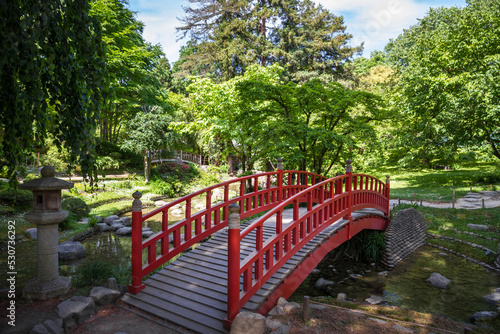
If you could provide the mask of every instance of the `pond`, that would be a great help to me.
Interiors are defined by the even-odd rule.
[[[407,308],[421,312],[444,315],[459,321],[467,321],[472,314],[477,311],[495,310],[494,306],[485,301],[482,297],[491,293],[493,289],[500,287],[500,275],[483,267],[456,256],[448,254],[429,246],[424,246],[385,275],[378,275],[386,269],[368,264],[345,261],[333,261],[333,255],[326,258],[316,267],[322,272],[309,275],[290,299],[301,301],[304,295],[315,296],[322,296],[329,295],[336,297],[338,293],[345,293],[348,299],[361,302],[372,295],[384,296],[390,305]],[[440,289],[431,285],[426,281],[433,272],[439,273],[451,280],[450,286],[446,289]],[[335,282],[327,291],[315,288],[314,284],[320,277]]]

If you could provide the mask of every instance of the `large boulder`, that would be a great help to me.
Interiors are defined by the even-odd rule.
[[[445,277],[438,273],[432,273],[430,277],[425,281],[427,281],[432,284],[432,285],[442,289],[448,288],[447,287],[451,281]]]
[[[484,299],[489,302],[493,304],[500,302],[500,288],[498,288],[494,290],[494,292],[485,296],[483,296]]]
[[[90,297],[92,297],[97,305],[101,306],[110,304],[114,302],[119,298],[121,297],[121,293],[119,291],[112,289],[104,287],[94,287],[90,292]]]
[[[126,227],[122,224],[113,222],[110,226],[110,230],[114,232],[121,228]]]
[[[71,261],[80,259],[86,257],[86,250],[84,246],[79,242],[62,242],[58,247],[58,257],[60,261]]]
[[[107,224],[103,223],[99,223],[96,225],[100,233],[101,232],[106,232],[110,230],[110,226]]]
[[[91,317],[96,313],[96,308],[95,304],[94,299],[90,297],[78,296],[74,296],[64,301],[58,305],[55,310],[56,314],[63,320],[63,326],[66,331],[75,326],[84,322]]]
[[[481,311],[479,312],[475,312],[471,317],[470,315],[469,320],[471,323],[475,323],[477,320],[484,319],[492,318],[498,315],[498,313],[493,311]]]
[[[279,334],[286,334],[290,332],[291,326],[290,320],[285,316],[270,316],[272,317],[267,317],[265,320],[266,329],[266,333]]]
[[[230,334],[264,334],[266,329],[266,325],[265,321],[266,319],[263,315],[255,313],[247,312],[240,312],[236,317],[233,322],[231,326]]]
[[[124,226],[128,227],[132,225],[132,222],[130,217],[123,217],[114,222],[117,223],[122,224]]]

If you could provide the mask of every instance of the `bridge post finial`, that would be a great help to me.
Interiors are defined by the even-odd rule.
[[[237,203],[233,203],[228,206],[229,211],[231,212],[229,216],[228,223],[229,230],[230,229],[239,229],[240,227],[240,217],[239,215],[240,207]]]
[[[390,175],[386,175],[386,184],[390,184]]]
[[[346,173],[352,173],[353,169],[351,163],[353,162],[351,161],[353,160],[349,159],[345,162],[347,163],[346,166]]]
[[[278,158],[277,169],[279,170],[283,170],[283,160],[282,158]]]

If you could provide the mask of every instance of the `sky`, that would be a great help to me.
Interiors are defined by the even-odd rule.
[[[353,35],[351,45],[356,46],[364,42],[363,57],[369,57],[371,52],[375,50],[382,50],[391,38],[395,39],[405,29],[417,23],[417,18],[423,18],[428,11],[430,7],[448,7],[455,6],[462,7],[466,6],[466,0],[316,0],[314,1],[338,16],[342,15],[347,28],[347,32]],[[178,60],[180,47],[187,42],[188,36],[184,39],[177,41],[178,37],[175,28],[181,25],[177,18],[184,16],[183,5],[185,8],[189,4],[187,0],[129,0],[129,8],[136,13],[137,19],[145,24],[143,35],[145,39],[153,44],[160,44],[168,60],[172,63]]]

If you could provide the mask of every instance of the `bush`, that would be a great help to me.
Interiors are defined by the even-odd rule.
[[[70,212],[64,221],[60,222],[58,225],[58,229],[61,231],[71,230],[77,227],[78,224],[77,219],[74,214]]]
[[[112,270],[111,265],[100,260],[95,260],[91,261],[87,261],[82,265],[78,268],[77,273],[75,280],[75,285],[80,287],[97,286],[101,286],[105,284],[108,278],[112,277]]]
[[[0,181],[0,201],[6,203],[18,205],[27,205],[32,202],[33,198],[32,192],[28,190],[19,190],[15,188],[9,188],[8,184],[4,182]]]
[[[98,169],[103,170],[115,170],[120,169],[120,162],[117,160],[109,156],[98,156],[96,160],[96,163],[98,167]]]
[[[82,199],[75,197],[64,198],[61,204],[62,209],[68,211],[73,215],[75,219],[80,219],[80,218],[88,216],[90,212],[90,208]]]
[[[120,163],[118,168],[127,168],[138,169],[142,168],[143,164],[143,157],[139,154],[127,149],[124,149],[119,146],[106,140],[96,139],[96,153],[101,157],[108,157]]]

